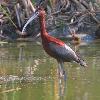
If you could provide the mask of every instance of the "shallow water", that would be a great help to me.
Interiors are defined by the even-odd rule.
[[[65,63],[64,66],[67,73],[67,82],[64,84],[59,84],[59,79],[57,75],[57,66],[58,66],[56,61],[45,53],[41,45],[34,43],[30,42],[26,43],[27,42],[19,43],[14,43],[0,44],[0,100],[100,100],[100,40],[96,41],[94,41],[94,42],[87,45],[81,46],[80,46],[78,51],[83,57],[86,61],[88,66],[88,68],[83,68],[78,65],[79,64],[73,63]]]

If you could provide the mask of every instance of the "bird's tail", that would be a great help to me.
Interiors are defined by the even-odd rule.
[[[87,65],[85,61],[81,59],[78,59],[78,62],[81,66],[86,67],[87,67]]]

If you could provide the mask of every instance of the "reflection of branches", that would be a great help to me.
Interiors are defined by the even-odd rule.
[[[24,60],[25,59],[24,48],[21,46],[19,49],[19,60],[20,62]]]
[[[66,73],[64,69],[63,62],[59,62],[61,63],[58,62],[58,80],[59,92],[59,97],[63,97],[65,94],[66,87],[67,77]]]

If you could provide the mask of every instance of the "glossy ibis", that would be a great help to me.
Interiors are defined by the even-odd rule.
[[[34,13],[34,14],[27,22],[24,26],[22,32],[23,33],[24,33],[27,25],[34,19],[38,16],[39,17],[40,25],[41,32],[42,44],[44,49],[47,53],[49,55],[54,58],[58,61],[58,65],[59,73],[60,77],[63,77],[65,80],[66,76],[63,65],[64,62],[69,62],[74,61],[80,64],[80,65],[85,67],[86,66],[87,66],[85,62],[81,59],[77,55],[69,46],[62,41],[54,37],[49,35],[46,29],[45,18],[46,13],[45,13],[44,9],[40,8]]]

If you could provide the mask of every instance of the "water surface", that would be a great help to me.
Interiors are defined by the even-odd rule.
[[[0,44],[0,100],[100,100],[100,40],[98,40],[91,43],[89,44],[84,46],[80,46],[79,50],[78,51],[83,57],[86,61],[88,65],[88,68],[83,68],[78,65],[79,64],[73,63],[65,63],[64,66],[67,73],[67,81],[66,85],[63,86],[63,84],[59,85],[59,80],[57,74],[57,65],[58,67],[56,60],[47,55],[44,51],[42,47],[42,46],[32,42],[14,43]],[[62,91],[62,96],[61,94]]]

